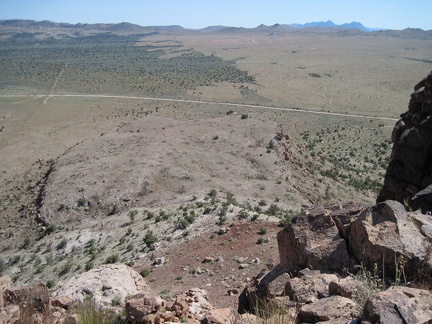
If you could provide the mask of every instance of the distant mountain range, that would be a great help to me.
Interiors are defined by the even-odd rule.
[[[261,32],[267,33],[270,35],[277,35],[280,33],[298,33],[302,34],[317,33],[347,35],[354,35],[366,33],[372,35],[383,35],[400,38],[421,39],[432,40],[432,30],[427,31],[417,28],[407,28],[403,30],[389,30],[381,28],[369,28],[364,26],[358,22],[354,22],[337,25],[331,21],[319,22],[312,22],[304,24],[276,24],[268,26],[262,24],[253,28],[219,26],[211,26],[200,29],[188,29],[178,25],[162,26],[142,26],[135,24],[125,22],[121,23],[73,24],[52,22],[47,20],[41,21],[15,19],[13,20],[0,20],[0,32],[33,31],[41,31],[44,29],[52,29],[77,31],[86,30],[96,30],[102,32],[127,33],[132,34],[167,32],[178,33],[194,33],[198,32],[215,33],[239,33],[250,32],[248,33]]]
[[[168,26],[147,26],[145,27],[125,22],[117,24],[81,24],[83,23],[73,24],[52,22],[47,20],[41,21],[27,20],[16,19],[12,20],[0,20],[0,26],[37,29],[44,28],[79,28],[84,29],[95,28],[109,30],[117,30],[122,29],[133,30],[137,30],[144,28],[173,29],[182,29],[184,28],[178,25]],[[381,30],[384,28],[369,28],[364,26],[359,22],[354,22],[337,25],[332,22],[329,19],[328,21],[314,22],[303,24],[278,24],[272,25],[284,28],[294,27],[295,28],[312,28],[316,27],[329,28],[352,29],[356,29],[367,32]],[[220,26],[210,26],[199,30],[207,32],[219,31],[231,27],[218,25]],[[259,28],[265,25],[261,25],[255,28]]]
[[[382,30],[384,30],[384,28],[370,28],[363,26],[360,22],[356,22],[346,23],[338,25],[333,23],[332,21],[328,20],[329,21],[312,22],[304,24],[290,24],[290,26],[297,28],[319,27],[332,28],[354,29],[358,29],[367,32]]]

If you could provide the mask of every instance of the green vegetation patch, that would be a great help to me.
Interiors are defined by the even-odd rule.
[[[36,34],[18,34],[0,43],[0,68],[2,72],[0,79],[0,86],[17,85],[34,87],[45,91],[50,89],[61,73],[55,89],[55,94],[72,92],[81,93],[139,95],[148,96],[170,96],[183,94],[188,90],[193,90],[200,86],[207,86],[220,82],[251,83],[255,81],[253,77],[235,67],[235,61],[225,61],[215,55],[207,55],[191,49],[183,50],[180,55],[167,58],[163,56],[171,51],[176,50],[183,45],[153,45],[135,46],[139,39],[148,35],[140,35],[120,36],[108,33],[86,36],[78,34],[74,37],[39,39]]]

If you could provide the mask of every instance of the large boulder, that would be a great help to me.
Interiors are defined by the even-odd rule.
[[[102,265],[99,267],[72,278],[60,285],[51,293],[54,298],[62,296],[70,296],[74,301],[82,302],[88,298],[92,298],[98,307],[107,308],[111,306],[114,299],[122,304],[124,303],[126,297],[141,293],[147,295],[151,295],[150,289],[142,276],[133,269],[123,264],[113,264],[109,265]]]
[[[403,279],[402,275],[406,276],[408,280],[419,278],[420,272],[427,277],[432,277],[432,265],[430,251],[431,246],[426,236],[422,235],[418,227],[415,226],[412,219],[408,215],[403,205],[396,201],[385,201],[363,211],[359,216],[351,225],[349,240],[350,253],[369,270],[375,267],[379,270],[384,269],[385,275],[394,279]]]
[[[369,323],[390,323],[394,324],[417,323],[432,323],[432,293],[428,291],[424,290],[405,287],[391,287],[391,288],[373,295],[368,299],[364,308],[362,316],[362,322]]]
[[[358,205],[349,204],[345,206],[334,206],[328,209],[318,208],[299,215],[294,218],[292,222],[288,223],[277,235],[278,244],[280,259],[280,266],[284,271],[294,273],[301,269],[306,268],[325,271],[341,271],[344,269],[349,269],[351,264],[346,241],[343,236],[349,236],[349,225],[361,209]]]

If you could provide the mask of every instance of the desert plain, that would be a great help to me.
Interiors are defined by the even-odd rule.
[[[167,296],[197,285],[210,291],[209,299],[215,306],[233,306],[236,296],[227,295],[228,289],[240,289],[256,273],[279,262],[275,233],[300,210],[350,201],[367,204],[373,203],[381,186],[391,150],[390,133],[400,114],[406,111],[413,86],[430,72],[432,41],[426,32],[407,30],[396,33],[314,29],[303,31],[274,26],[251,29],[232,28],[198,31],[175,28],[138,28],[124,23],[108,29],[104,26],[35,28],[1,25],[0,35],[0,272],[11,276],[16,284],[28,284],[41,281],[52,287],[70,277],[104,263],[123,262],[145,275],[154,292]]]

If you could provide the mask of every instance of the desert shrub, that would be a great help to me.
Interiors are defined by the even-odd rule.
[[[163,221],[162,216],[159,215],[155,217],[155,223],[158,223],[162,221],[162,219]]]
[[[296,306],[286,307],[281,307],[281,304],[284,305],[290,304],[288,302],[288,297],[284,297],[284,302],[275,302],[270,299],[264,299],[257,297],[255,303],[251,312],[258,317],[257,323],[270,324],[297,323],[298,308]]]
[[[140,275],[144,278],[148,276],[151,272],[149,269],[144,269],[140,271]]]
[[[117,205],[115,204],[111,205],[108,209],[107,216],[111,216],[116,214],[118,211]]]
[[[67,245],[67,241],[64,237],[58,244],[56,247],[57,251],[58,250],[64,249]]]
[[[87,261],[85,265],[85,271],[89,271],[90,270],[94,267],[94,263],[91,261]]]
[[[155,236],[151,230],[147,231],[143,239],[144,243],[148,246],[157,242],[158,240],[156,236],[156,234]]]
[[[109,256],[106,259],[105,263],[107,264],[111,264],[115,263],[119,261],[119,255],[117,254],[113,254]]]
[[[241,209],[238,215],[238,218],[241,219],[246,219],[248,216],[248,211],[244,209]]]
[[[208,194],[209,197],[214,198],[217,196],[217,191],[214,189],[212,189]]]
[[[21,259],[21,255],[13,255],[15,256],[11,256],[9,259],[9,263],[10,265],[14,265],[18,263]]]
[[[268,215],[272,215],[275,216],[280,212],[280,208],[275,204],[271,204],[267,210],[266,212]]]
[[[60,204],[57,210],[58,212],[62,212],[66,210],[69,210],[69,207],[62,203],[63,204]]]
[[[123,245],[126,241],[126,238],[125,237],[121,237],[119,240],[119,245]]]
[[[111,301],[111,305],[114,306],[122,305],[121,304],[121,297],[117,295],[113,297]]]
[[[47,227],[46,228],[44,234],[44,235],[48,235],[54,232],[58,229],[57,225],[53,223],[52,223]]]
[[[219,215],[218,225],[224,225],[226,223],[227,219],[228,218],[224,215],[226,214],[221,215],[223,214]]]
[[[275,144],[273,140],[270,140],[267,146],[267,148],[271,150],[275,148]]]
[[[26,249],[30,246],[31,242],[30,238],[29,237],[25,237],[25,238],[22,245],[21,246],[22,249]]]
[[[183,229],[182,230],[187,228],[190,224],[188,220],[184,218],[182,218],[182,220],[181,218],[177,224],[177,228],[179,229]]]
[[[138,213],[138,211],[136,210],[132,210],[134,211],[130,211],[128,214],[129,219],[130,217],[130,222],[133,223],[135,222],[135,218]]]
[[[46,285],[48,289],[49,289],[53,288],[56,284],[54,280],[52,279],[50,279],[46,281]]]
[[[238,203],[233,193],[228,192],[227,194],[227,198],[226,203],[228,205],[237,205]]]
[[[0,259],[0,276],[1,276],[6,268],[6,263],[1,257]]]
[[[74,307],[66,317],[66,322],[75,321],[71,318],[67,318],[73,314],[77,314],[79,318],[79,323],[86,324],[116,324],[125,323],[125,319],[123,319],[121,315],[117,314],[109,310],[103,310],[97,306],[94,300],[90,299]],[[115,296],[112,300],[112,305],[115,306],[120,304],[121,300],[120,296]],[[116,303],[119,302],[119,304]]]
[[[359,305],[358,310],[359,316],[368,298],[373,294],[380,291],[384,290],[385,286],[382,280],[378,275],[378,269],[375,263],[373,270],[369,272],[362,264],[358,273],[354,277],[354,282],[355,290],[352,299]]]
[[[73,266],[71,262],[69,261],[68,261],[59,272],[59,276],[62,276],[68,273],[72,270],[72,266]]]
[[[32,273],[36,274],[39,274],[43,272],[43,267],[41,265],[37,265],[36,267],[35,265],[34,272]]]
[[[267,233],[267,229],[265,228],[260,228],[258,234],[261,235],[265,235]]]
[[[192,224],[195,220],[195,211],[192,210],[188,215],[184,216],[184,218],[190,223],[188,224]]]
[[[86,204],[87,200],[83,197],[80,197],[77,201],[77,207],[82,207]]]
[[[248,118],[248,114],[242,114],[241,117],[241,119],[247,119]]]

